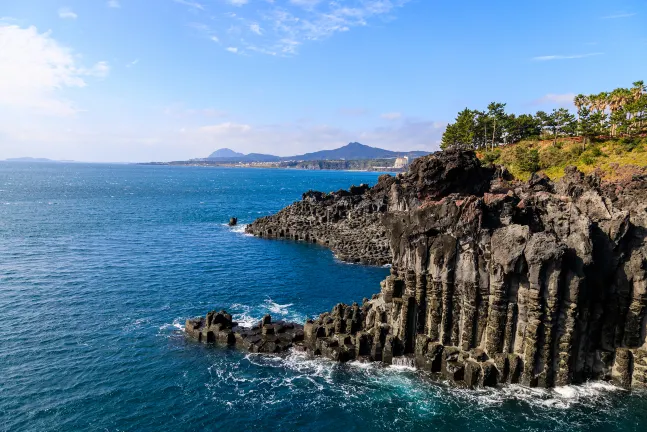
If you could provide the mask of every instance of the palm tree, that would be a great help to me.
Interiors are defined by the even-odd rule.
[[[625,105],[629,102],[631,95],[629,90],[621,88],[617,88],[607,96],[608,106],[610,110],[611,126],[611,135],[616,137],[617,128],[617,124],[614,120],[614,114],[618,111],[624,108]]]

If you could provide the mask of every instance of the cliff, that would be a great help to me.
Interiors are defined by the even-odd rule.
[[[647,285],[645,274],[647,211],[647,176],[636,176],[623,182],[605,183],[593,174],[586,176],[570,167],[558,183],[536,174],[527,182],[514,181],[503,168],[483,167],[472,152],[446,152],[416,160],[408,173],[394,177],[382,176],[374,188],[364,186],[335,194],[305,193],[303,200],[249,226],[247,232],[268,237],[285,237],[328,244],[341,258],[370,263],[392,262],[391,275],[382,283],[380,293],[351,306],[341,304],[304,325],[304,339],[291,345],[340,361],[355,359],[410,364],[468,386],[493,385],[504,382],[546,387],[597,379],[610,380],[626,388],[647,386]]]

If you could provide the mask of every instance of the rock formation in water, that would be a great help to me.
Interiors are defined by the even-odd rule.
[[[242,327],[232,320],[232,316],[225,311],[211,311],[203,318],[190,319],[186,321],[185,328],[186,333],[199,341],[207,343],[217,343],[234,346],[251,352],[272,354],[284,352],[293,347],[302,343],[304,338],[303,325],[281,321],[272,322],[270,314],[265,316],[260,322],[250,328]]]
[[[407,174],[381,177],[374,188],[361,187],[329,194],[308,191],[301,201],[248,227],[248,232],[267,237],[285,237],[327,244],[342,259],[378,264],[392,262],[391,274],[381,285],[381,292],[359,305],[340,305],[305,324],[303,346],[308,352],[341,361],[354,359],[410,364],[469,386],[520,383],[531,386],[549,387],[593,379],[610,380],[624,387],[647,387],[647,282],[646,277],[647,177],[637,176],[624,182],[602,183],[595,174],[585,176],[574,168],[567,169],[565,178],[555,183],[538,174],[525,183],[512,180],[504,168],[483,167],[472,152],[449,151],[415,160]]]

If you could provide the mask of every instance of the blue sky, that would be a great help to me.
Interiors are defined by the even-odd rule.
[[[531,112],[569,105],[573,94],[606,91],[647,77],[647,3],[642,0],[565,0],[525,1],[339,0],[5,0],[0,3],[0,158],[26,156],[93,161],[128,161],[173,160],[203,157],[218,148],[287,155],[338,147],[352,141],[394,150],[436,150],[444,127],[462,107],[482,108],[492,101],[506,102],[511,112]]]

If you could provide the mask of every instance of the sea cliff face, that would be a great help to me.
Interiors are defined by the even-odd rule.
[[[341,259],[372,264],[392,263],[391,275],[381,284],[381,293],[352,306],[341,304],[304,325],[302,341],[293,338],[293,346],[340,361],[355,359],[413,365],[469,386],[489,386],[507,382],[544,387],[583,382],[588,379],[605,379],[626,387],[647,387],[647,284],[646,279],[647,177],[637,177],[622,183],[603,183],[594,175],[585,176],[572,167],[558,183],[536,175],[527,183],[514,181],[503,168],[483,167],[473,153],[451,151],[416,159],[407,174],[381,177],[374,188],[364,186],[329,194],[308,191],[301,201],[246,227],[254,235],[313,241],[329,246]]]

